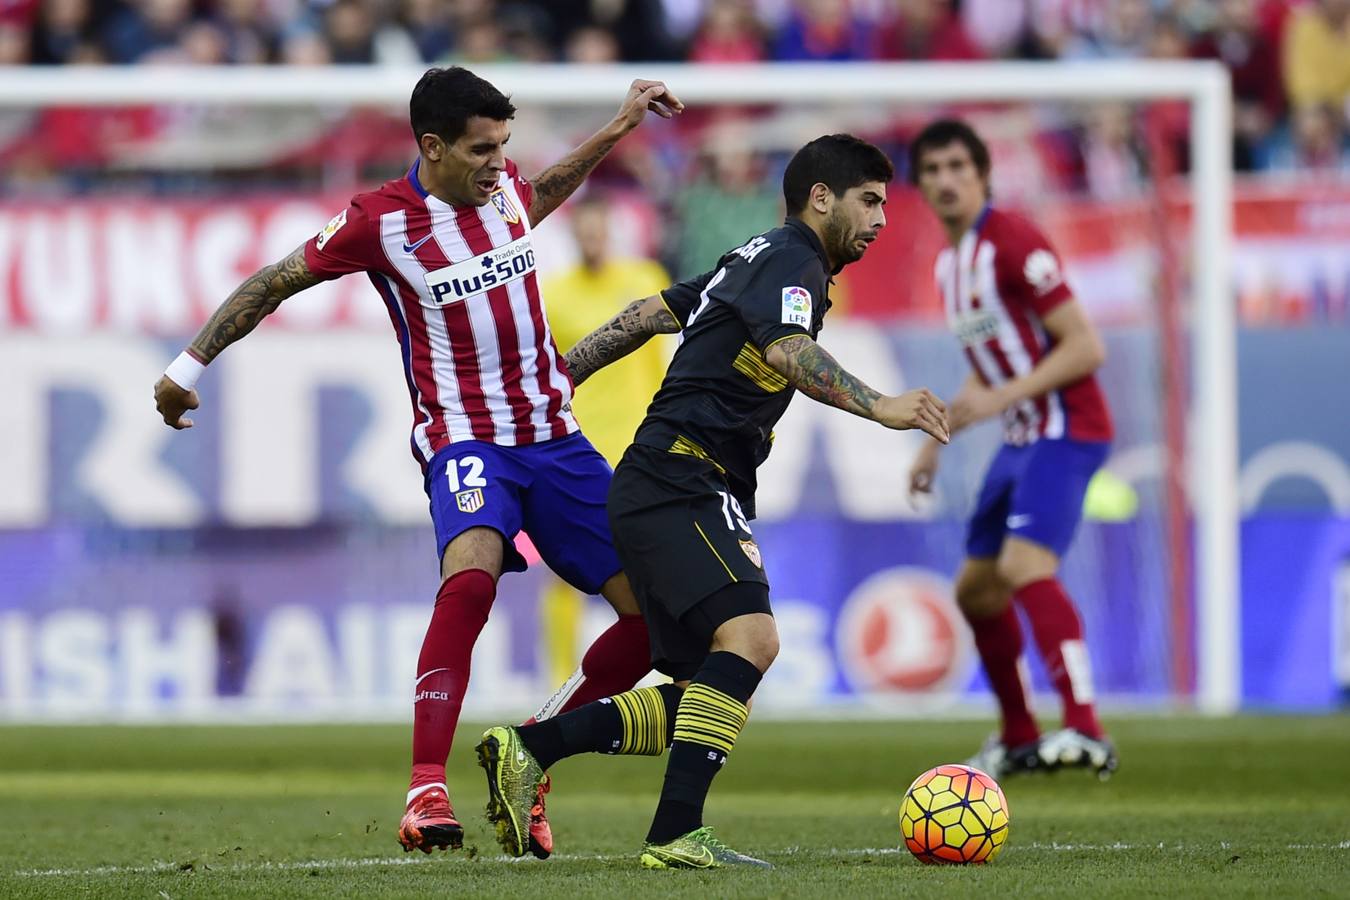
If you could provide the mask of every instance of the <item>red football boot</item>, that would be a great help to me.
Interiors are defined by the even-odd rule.
[[[463,827],[456,819],[445,788],[438,784],[418,794],[409,804],[400,824],[397,838],[406,851],[419,849],[428,854],[434,849],[460,849],[463,841]]]
[[[531,809],[529,825],[529,850],[536,858],[545,859],[549,857],[553,849],[553,840],[550,826],[545,813],[545,796],[551,789],[551,778],[546,775],[537,790],[536,802]]]

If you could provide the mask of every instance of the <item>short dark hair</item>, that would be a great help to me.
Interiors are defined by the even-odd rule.
[[[939,119],[928,124],[909,145],[909,156],[908,179],[913,184],[918,185],[920,164],[924,153],[944,147],[958,141],[966,147],[978,172],[987,179],[991,169],[990,153],[987,146],[970,125],[959,119]]]
[[[868,142],[849,134],[831,134],[814,139],[797,151],[787,165],[783,178],[783,192],[788,216],[796,216],[803,211],[809,201],[811,188],[818,183],[823,183],[837,196],[841,196],[852,188],[871,181],[890,182],[894,176],[894,167],[883,151]]]
[[[510,100],[488,81],[459,66],[428,69],[419,80],[412,93],[410,103],[410,122],[415,138],[419,143],[422,135],[432,132],[450,144],[459,139],[466,131],[468,118],[480,116],[499,121],[511,120],[517,111]]]

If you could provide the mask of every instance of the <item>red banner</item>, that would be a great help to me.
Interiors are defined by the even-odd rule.
[[[1241,316],[1245,323],[1320,321],[1348,321],[1350,308],[1350,182],[1285,184],[1251,183],[1239,187],[1235,213],[1235,249],[1233,266]],[[1145,324],[1153,322],[1151,295],[1157,276],[1157,248],[1164,237],[1184,247],[1189,234],[1190,209],[1187,203],[1168,204],[1169,235],[1158,236],[1150,197],[1131,201],[1050,200],[1027,212],[1039,223],[1064,257],[1069,280],[1096,320],[1110,324]],[[842,300],[853,314],[880,319],[903,317],[940,319],[943,310],[931,276],[933,260],[945,240],[938,222],[911,188],[894,186],[887,209],[889,223],[864,259],[843,272],[840,280]]]
[[[180,334],[194,329],[250,273],[290,252],[346,204],[346,196],[299,195],[221,201],[92,199],[14,202],[0,211],[0,328],[63,332],[105,328],[150,334]],[[1237,241],[1233,262],[1242,319],[1248,323],[1346,320],[1350,315],[1350,184],[1245,185],[1236,206]],[[1125,202],[1049,201],[1031,212],[1062,252],[1071,284],[1096,320],[1108,324],[1150,324],[1159,239],[1147,199]],[[889,224],[865,258],[840,276],[837,297],[841,311],[871,320],[940,319],[941,305],[932,281],[932,263],[945,238],[931,213],[911,189],[896,185],[888,210]],[[361,278],[347,278],[289,299],[276,315],[277,322],[297,329],[383,325],[385,314]],[[561,264],[572,254],[563,212],[538,233],[542,271]],[[625,202],[627,249],[656,247],[655,213],[641,203]],[[1185,243],[1190,209],[1178,203],[1168,209],[1170,240]]]

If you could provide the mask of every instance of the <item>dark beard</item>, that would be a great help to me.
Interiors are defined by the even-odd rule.
[[[853,241],[849,239],[847,223],[841,215],[833,213],[823,223],[823,235],[828,254],[838,268],[861,259],[861,255],[852,248]]]

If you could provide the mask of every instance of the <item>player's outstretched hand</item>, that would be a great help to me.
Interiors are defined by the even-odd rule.
[[[660,81],[637,79],[632,83],[616,117],[622,124],[625,130],[631,130],[640,124],[649,110],[664,118],[670,118],[684,111],[684,104]]]
[[[920,494],[927,494],[932,492],[939,465],[939,445],[925,441],[910,469],[909,476],[909,486],[911,497]]]
[[[920,429],[942,443],[948,443],[950,439],[945,404],[928,389],[921,388],[895,396],[885,396],[879,399],[874,408],[874,419],[886,427],[899,430]]]
[[[157,409],[167,425],[179,430],[193,427],[194,421],[183,416],[188,409],[197,409],[199,405],[199,398],[196,390],[185,390],[165,374],[155,383],[154,392]]]

